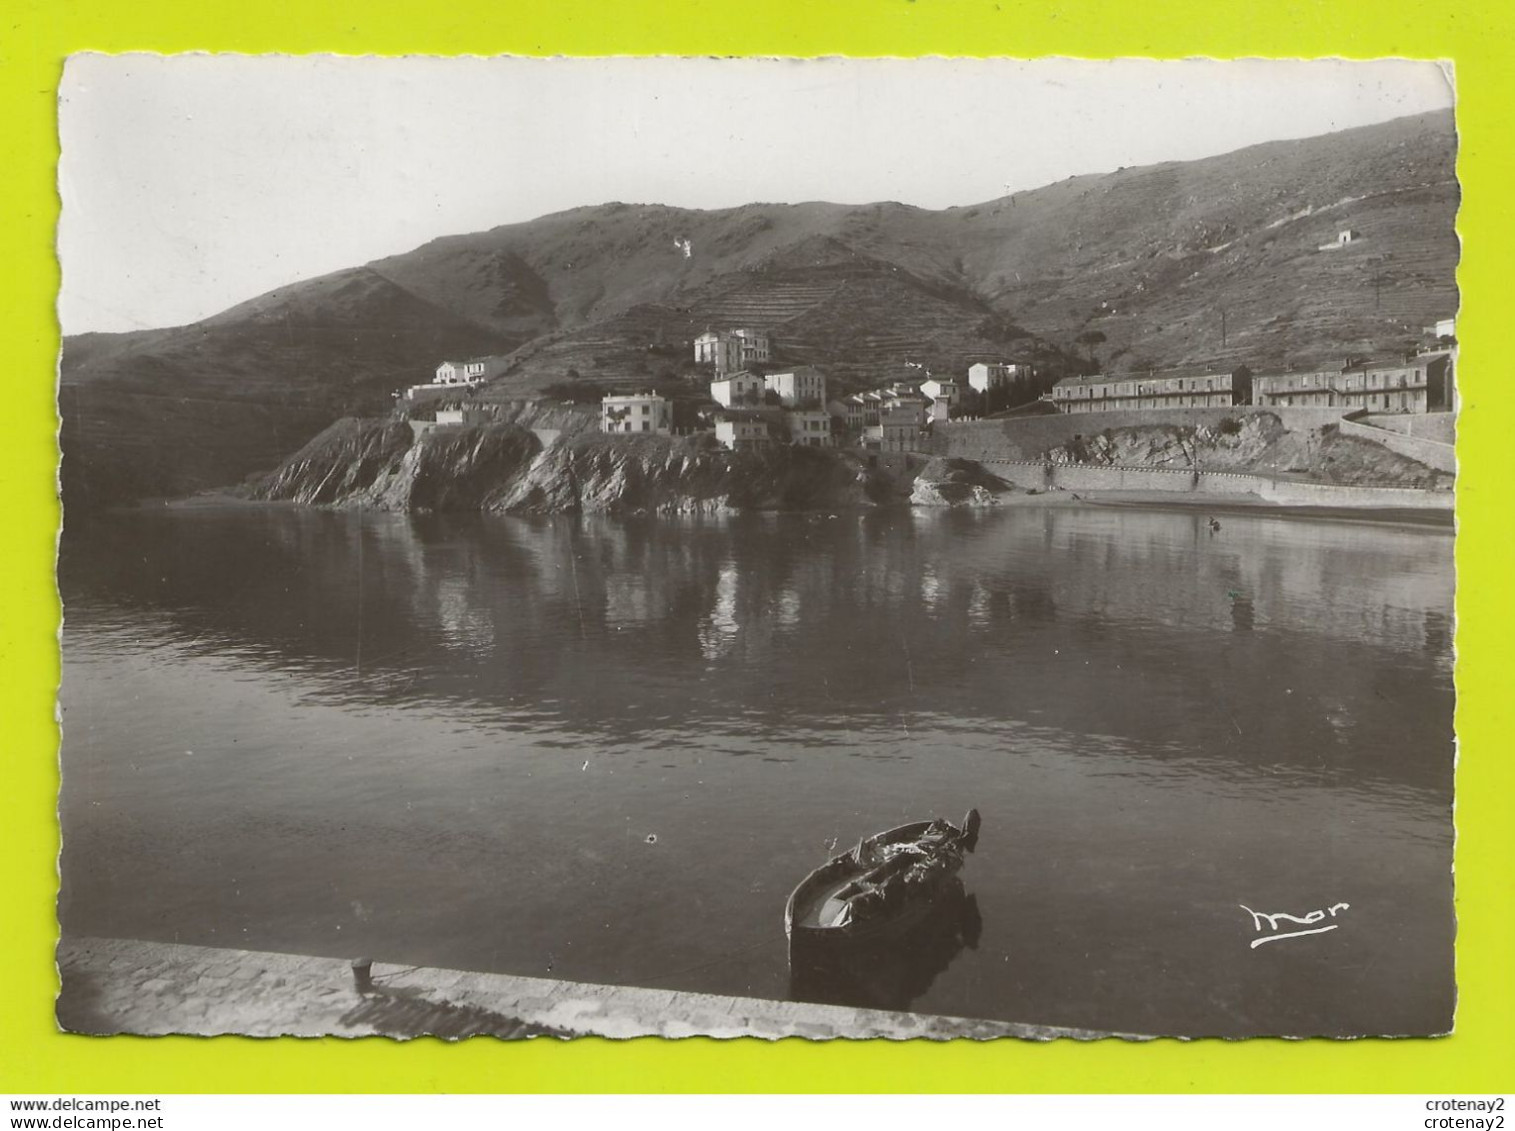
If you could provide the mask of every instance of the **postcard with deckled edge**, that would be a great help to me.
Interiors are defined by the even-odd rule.
[[[471,59],[79,54],[68,61],[60,93],[62,750],[59,1027],[79,1033],[494,1037],[1051,1038],[1436,1036],[1453,1029],[1453,523],[1459,182],[1451,72],[1433,61]]]

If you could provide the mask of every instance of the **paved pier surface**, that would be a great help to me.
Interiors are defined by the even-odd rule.
[[[1092,1039],[1103,1034],[1044,1026],[552,980],[374,963],[372,991],[358,993],[350,963],[345,960],[119,939],[64,938],[57,949],[62,988],[58,1004],[58,1021],[65,1030],[91,1034],[314,1036],[474,1036],[743,1037],[990,1039],[998,1037]]]

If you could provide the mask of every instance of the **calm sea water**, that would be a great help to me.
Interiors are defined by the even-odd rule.
[[[933,1012],[1142,1033],[1253,1034],[1423,1033],[1447,1029],[1452,1013],[1452,536],[1450,530],[1237,514],[1212,535],[1202,513],[1102,508],[636,521],[396,516],[250,508],[137,513],[69,523],[60,572],[65,601],[62,921],[66,931],[766,997],[815,996]],[[961,813],[980,808],[984,833],[962,876],[970,898],[964,925],[820,991],[789,972],[781,911],[790,888],[839,847],[907,819]],[[1251,909],[1300,915],[1341,903],[1332,931],[1259,945]]]

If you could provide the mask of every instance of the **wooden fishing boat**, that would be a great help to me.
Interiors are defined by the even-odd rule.
[[[942,819],[909,823],[862,840],[855,848],[830,860],[805,878],[790,895],[785,911],[785,925],[791,951],[850,946],[904,934],[930,914],[942,896],[952,890],[952,883],[966,856],[976,846],[980,822],[978,810],[970,810],[960,827]]]

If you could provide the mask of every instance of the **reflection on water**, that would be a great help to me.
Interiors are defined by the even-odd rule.
[[[1237,514],[1212,536],[1199,514],[1109,508],[644,521],[414,517],[250,508],[123,515],[69,526],[60,569],[65,598],[63,922],[70,931],[274,949],[774,997],[787,995],[783,897],[837,843],[911,819],[978,806],[997,835],[964,876],[983,909],[984,937],[911,991],[914,1009],[1140,1032],[1422,1032],[1445,1027],[1451,1006],[1451,532]],[[1279,911],[1350,901],[1353,918],[1334,934],[1250,951],[1241,904]]]
[[[822,947],[808,951],[791,943],[789,996],[795,1000],[886,1010],[909,1010],[964,949],[976,949],[984,926],[976,896],[965,893],[961,879],[954,877],[934,903],[932,915],[913,925],[904,935],[873,942],[859,942],[839,949]]]

